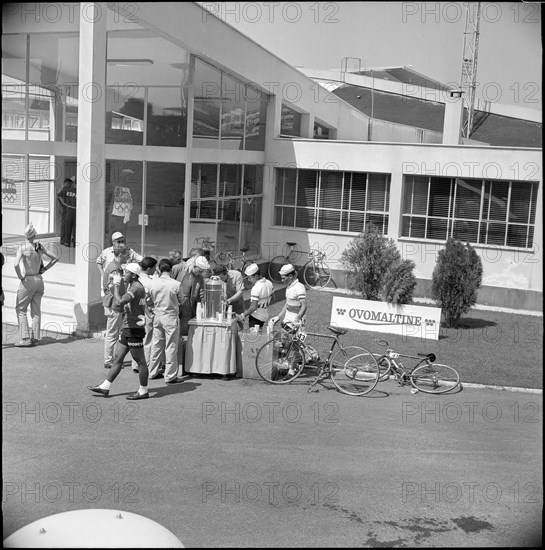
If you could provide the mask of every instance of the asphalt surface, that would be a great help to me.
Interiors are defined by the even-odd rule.
[[[138,388],[138,376],[125,367],[106,399],[85,389],[104,380],[103,340],[51,335],[34,348],[14,348],[16,336],[3,326],[3,514],[4,538],[31,522],[55,513],[88,508],[108,508],[140,514],[168,528],[188,547],[453,547],[540,546],[543,503],[542,451],[542,395],[467,387],[452,395],[411,394],[410,389],[389,381],[379,384],[371,395],[357,398],[339,394],[328,381],[315,393],[307,393],[308,377],[287,386],[273,386],[257,380],[189,377],[179,384],[166,385],[163,380],[150,381],[150,400],[131,402],[124,397]]]

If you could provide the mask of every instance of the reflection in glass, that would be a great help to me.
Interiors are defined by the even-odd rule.
[[[289,107],[284,103],[282,104],[281,121],[281,129],[280,131],[281,135],[292,136],[301,136],[301,114]]]
[[[268,96],[260,91],[248,85],[245,92],[246,98],[246,112],[245,135],[245,150],[251,150],[264,151],[265,147],[266,116]]]
[[[186,147],[187,119],[187,106],[184,99],[187,95],[187,88],[152,88],[148,88],[148,108],[147,135],[146,139],[147,145],[181,147]]]
[[[141,229],[142,197],[143,163],[135,161],[113,160],[106,160],[105,231],[105,246],[111,246],[111,235],[118,230],[125,235],[128,243],[138,251],[141,247]]]
[[[145,240],[144,255],[152,255],[158,257],[167,257],[170,249],[182,249],[182,240],[184,217],[184,203],[185,165],[180,163],[148,162],[146,170],[146,205],[147,225],[145,231]]]
[[[223,73],[222,76],[222,89],[221,136],[221,149],[231,149],[242,150],[243,148],[245,109],[244,85]]]
[[[221,92],[221,75],[220,71],[197,59],[195,63],[195,88],[194,111],[193,135],[196,140],[193,145],[200,147],[210,147],[217,148],[220,132]]]
[[[107,88],[106,107],[106,143],[114,143],[134,145],[143,145],[144,119],[144,89],[137,86],[110,86]],[[127,92],[126,88],[130,88],[130,92]]]

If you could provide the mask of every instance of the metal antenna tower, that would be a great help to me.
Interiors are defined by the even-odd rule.
[[[479,29],[481,10],[481,2],[466,2],[466,17],[464,35],[464,47],[461,72],[461,88],[464,92],[464,101],[467,113],[467,118],[462,129],[462,137],[469,138],[472,130],[475,105],[478,51],[479,39]]]

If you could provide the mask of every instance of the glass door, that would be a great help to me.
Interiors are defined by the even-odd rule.
[[[146,206],[144,214],[145,225],[144,230],[144,255],[153,256],[159,259],[167,257],[170,250],[175,249],[182,251],[183,242],[184,210],[185,165],[181,163],[154,162],[146,162]]]

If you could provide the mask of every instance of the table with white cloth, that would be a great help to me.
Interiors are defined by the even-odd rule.
[[[232,375],[241,370],[242,358],[238,324],[236,320],[220,322],[212,319],[190,319],[185,356],[185,371],[190,373]]]

